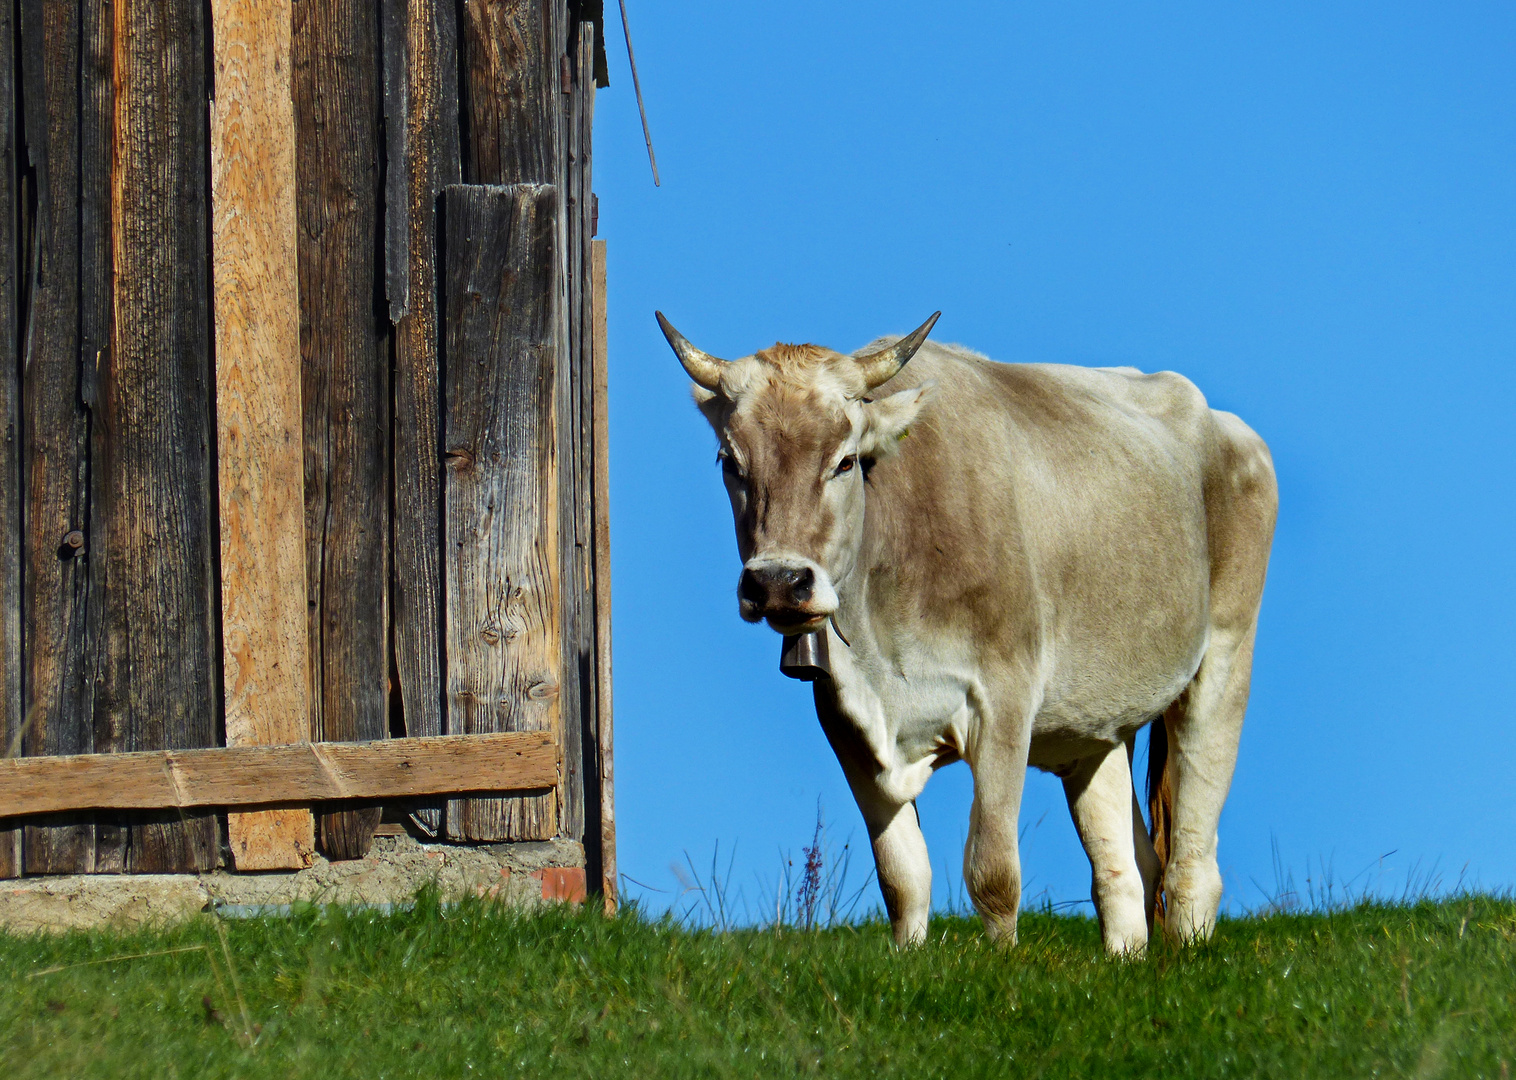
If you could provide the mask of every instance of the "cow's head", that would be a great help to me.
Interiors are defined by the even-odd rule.
[[[932,390],[930,382],[871,401],[868,393],[891,379],[923,344],[940,311],[910,335],[869,353],[850,356],[812,345],[777,345],[736,361],[722,361],[694,347],[658,312],[659,324],[694,384],[696,403],[718,434],[718,458],[732,506],[743,569],[738,588],[741,616],[752,623],[766,618],[772,628],[786,635],[819,630],[838,607],[837,585],[852,571],[861,541],[866,483],[875,461],[894,452]]]

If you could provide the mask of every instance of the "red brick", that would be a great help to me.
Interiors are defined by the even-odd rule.
[[[583,868],[549,868],[532,872],[531,877],[539,879],[542,884],[542,896],[544,900],[554,900],[577,904],[585,901],[587,892],[585,872]]]

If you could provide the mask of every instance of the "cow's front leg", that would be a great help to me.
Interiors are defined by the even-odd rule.
[[[964,881],[991,938],[1004,945],[1015,945],[1017,938],[1017,920],[1021,898],[1021,878],[1018,844],[1018,820],[1025,778],[1031,724],[1027,712],[1018,710],[981,721],[980,736],[968,759],[974,774],[974,795],[964,856]]]
[[[878,879],[897,945],[902,947],[921,944],[926,938],[931,902],[931,867],[927,847],[914,803],[894,807],[892,811],[885,806],[866,807],[860,803],[871,838]]]
[[[1092,894],[1107,951],[1116,954],[1141,952],[1147,945],[1150,895],[1139,867],[1132,816],[1132,782],[1125,744],[1118,743],[1107,752],[1080,760],[1063,781],[1071,815],[1092,867]]]

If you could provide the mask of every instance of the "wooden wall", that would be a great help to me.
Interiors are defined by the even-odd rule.
[[[40,755],[326,740],[524,730],[552,731],[563,747],[564,775],[553,793],[512,799],[461,798],[411,807],[421,829],[456,840],[582,839],[594,881],[601,865],[609,657],[596,625],[607,612],[603,455],[597,457],[594,257],[590,150],[600,5],[559,0],[114,0],[20,0],[18,25],[0,12],[0,432],[0,753]],[[201,870],[234,859],[241,867],[299,865],[315,842],[330,858],[360,857],[368,848],[381,808],[346,803],[276,818],[212,812],[92,814],[0,824],[0,874]]]

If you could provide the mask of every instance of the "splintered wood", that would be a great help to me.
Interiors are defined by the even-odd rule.
[[[211,160],[214,308],[216,336],[223,660],[226,737],[230,747],[309,741],[308,672],[299,313],[296,238],[294,114],[291,92],[291,8],[289,0],[211,0],[215,94],[211,114]],[[296,868],[310,865],[315,853],[314,821],[307,807],[229,814],[229,844],[238,869]]]

